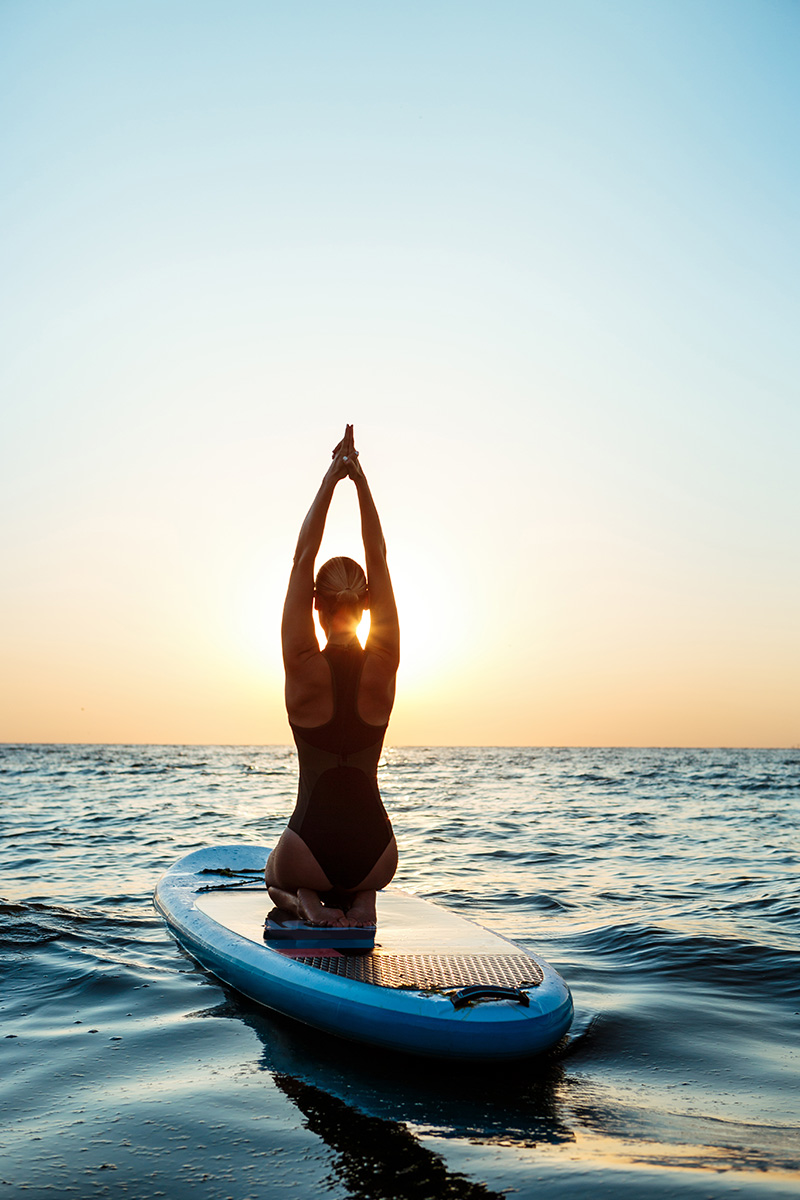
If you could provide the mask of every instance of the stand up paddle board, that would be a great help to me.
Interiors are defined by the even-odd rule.
[[[272,909],[263,881],[263,870],[270,851],[266,846],[238,844],[203,848],[180,859],[158,882],[153,902],[177,941],[198,963],[224,982],[264,1006],[328,1033],[397,1051],[462,1060],[501,1060],[533,1055],[554,1046],[568,1030],[574,1013],[567,984],[548,963],[512,942],[438,906],[393,888],[378,893],[378,930],[325,931],[288,919]]]

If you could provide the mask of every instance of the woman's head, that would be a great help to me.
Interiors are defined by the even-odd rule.
[[[320,612],[329,615],[341,610],[357,612],[359,620],[363,609],[368,607],[367,579],[361,566],[350,557],[338,556],[327,561],[318,571],[315,584],[315,605]]]

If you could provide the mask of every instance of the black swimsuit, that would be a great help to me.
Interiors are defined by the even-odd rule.
[[[322,652],[331,668],[334,711],[330,722],[309,729],[290,722],[298,753],[300,773],[297,804],[288,825],[306,844],[335,889],[353,890],[365,879],[391,841],[393,830],[377,789],[377,767],[388,722],[376,726],[363,721],[357,711],[358,690],[366,653],[355,639],[348,646],[327,645]]]

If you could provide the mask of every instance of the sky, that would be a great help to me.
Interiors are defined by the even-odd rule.
[[[0,0],[0,492],[0,742],[286,744],[279,619],[297,533],[346,422],[351,423],[382,519],[400,612],[403,654],[390,745],[790,746],[800,744],[799,202],[800,6],[792,0],[485,0],[336,1],[312,0]],[[337,489],[319,562],[335,552],[361,557],[356,499],[350,483]]]

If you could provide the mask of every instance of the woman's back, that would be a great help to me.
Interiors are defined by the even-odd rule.
[[[388,885],[397,867],[397,845],[378,790],[377,769],[387,724],[393,707],[399,655],[399,625],[379,518],[353,443],[352,427],[348,425],[300,531],[285,601],[281,631],[286,680],[286,708],[297,747],[300,772],[297,802],[287,827],[267,864],[266,881],[275,904],[317,924],[368,925],[375,921],[375,889]],[[314,579],[314,566],[335,486],[347,477],[356,485],[367,571],[346,557],[329,560]],[[355,635],[365,607],[370,609],[370,632],[363,650]],[[320,651],[313,616],[316,607],[327,645]]]

